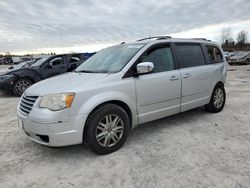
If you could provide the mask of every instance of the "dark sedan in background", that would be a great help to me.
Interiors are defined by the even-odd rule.
[[[12,93],[20,97],[26,89],[34,83],[44,79],[68,72],[72,71],[76,68],[88,58],[83,55],[85,54],[78,53],[80,54],[66,54],[50,56],[46,58],[42,58],[30,65],[25,64],[24,66],[16,67],[17,68],[8,69],[4,72],[0,72],[0,90]]]

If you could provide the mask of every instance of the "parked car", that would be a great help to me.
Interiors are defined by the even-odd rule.
[[[5,58],[0,58],[0,65],[3,65],[5,60],[3,59]]]
[[[130,130],[140,124],[175,114],[205,105],[207,111],[215,113],[220,112],[224,107],[226,96],[224,85],[226,74],[226,61],[221,48],[218,44],[204,39],[176,39],[163,36],[161,37],[154,37],[143,39],[133,43],[124,43],[101,50],[82,64],[73,72],[62,75],[42,81],[33,85],[26,90],[22,96],[17,108],[19,126],[31,140],[47,146],[66,146],[86,142],[90,149],[98,154],[105,154],[113,152],[119,149],[127,138]]]
[[[58,75],[63,73],[72,71],[84,61],[87,59],[81,54],[72,54],[74,55],[62,54],[64,55],[59,55],[51,56],[46,58],[42,58],[38,60],[30,66],[26,67],[21,67],[17,69],[9,70],[6,72],[1,74],[0,79],[0,90],[10,92],[16,95],[21,96],[25,90],[33,84],[44,79]]]
[[[229,61],[230,56],[231,58],[230,52],[228,52],[224,51],[224,55],[227,61],[228,59]]]
[[[230,52],[230,57],[232,57],[236,55],[242,51],[233,51],[235,52]]]
[[[11,58],[13,62],[10,64],[14,64],[15,65],[20,63],[24,61],[23,60],[21,56],[15,56]]]
[[[0,65],[4,65],[13,64],[13,61],[11,57],[4,57],[0,59]]]
[[[38,60],[41,58],[36,58],[38,59],[29,60],[31,61],[25,61],[16,65],[12,65],[9,67],[5,69],[0,69],[0,76],[10,72],[11,71],[20,69],[24,68],[28,68],[29,67]]]
[[[15,69],[25,68],[29,68],[32,64],[41,59],[42,58],[33,58],[35,59],[25,61],[20,63],[19,64],[10,66],[8,69],[15,70],[13,69],[17,70]]]
[[[230,65],[237,64],[250,64],[250,53],[248,52],[238,52],[238,53],[231,57],[230,58],[228,61],[228,62]]]

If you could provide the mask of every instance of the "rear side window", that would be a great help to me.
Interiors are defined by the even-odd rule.
[[[70,59],[70,63],[73,63],[81,61],[80,60],[80,58],[76,57],[71,57]]]
[[[169,71],[174,69],[174,63],[172,53],[169,45],[165,47],[160,47],[154,48],[148,51],[145,55],[141,57],[140,62],[150,62],[154,63],[154,71],[155,73],[160,72]]]
[[[206,46],[209,59],[209,63],[219,63],[223,61],[223,57],[222,54],[218,48],[213,46]]]
[[[176,50],[180,66],[180,68],[184,68],[197,66],[206,65],[204,55],[201,47],[200,44],[176,44]]]

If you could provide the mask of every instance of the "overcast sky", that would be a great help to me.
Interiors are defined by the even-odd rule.
[[[34,53],[54,51],[58,53],[74,51],[81,52],[98,50],[104,47],[124,41],[131,41],[148,36],[159,35],[171,35],[177,37],[205,37],[216,41],[222,29],[226,27],[230,27],[233,33],[243,29],[250,32],[250,0],[244,0],[159,0],[57,0],[0,0],[0,53],[8,52],[15,53],[17,52],[22,53],[30,52]]]

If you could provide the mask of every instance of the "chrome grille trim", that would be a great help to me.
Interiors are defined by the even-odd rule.
[[[22,96],[19,107],[20,111],[25,115],[28,115],[32,109],[32,108],[38,97],[39,96]]]

